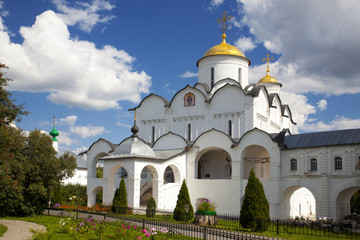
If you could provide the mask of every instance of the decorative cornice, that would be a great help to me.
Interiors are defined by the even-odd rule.
[[[240,112],[232,112],[222,113],[218,113],[214,114],[214,118],[218,118],[232,116],[232,117],[237,116],[239,116],[245,112],[246,111],[242,111]]]
[[[151,119],[147,120],[142,120],[140,121],[142,124],[146,124],[161,123],[165,123],[165,119]]]
[[[195,115],[191,116],[187,116],[177,117],[173,117],[173,121],[186,121],[191,120],[204,119],[205,117],[205,115]]]

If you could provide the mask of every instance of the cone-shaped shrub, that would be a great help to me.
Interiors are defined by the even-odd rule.
[[[175,209],[174,208],[173,216],[174,220],[181,221],[192,221],[194,217],[194,210],[191,204],[190,198],[187,186],[185,182],[185,180],[184,179],[178,196],[178,197]],[[188,212],[186,214],[185,204],[188,204],[189,206]]]
[[[118,189],[117,187],[116,189],[113,200],[112,207],[112,211],[115,212],[119,213],[124,214],[127,212],[127,195],[125,183],[124,178],[122,178]]]
[[[146,216],[149,218],[153,218],[156,212],[156,203],[153,197],[151,197],[147,205],[146,212]]]
[[[240,223],[243,227],[252,229],[252,231],[266,231],[266,226],[270,219],[269,217],[268,202],[265,195],[262,183],[259,180],[255,175],[255,174],[252,168],[245,191],[245,195],[242,206],[240,214]]]

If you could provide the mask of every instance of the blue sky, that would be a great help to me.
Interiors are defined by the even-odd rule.
[[[224,10],[234,16],[227,32],[227,42],[238,47],[251,61],[250,82],[255,83],[266,74],[266,66],[262,60],[268,52],[275,59],[270,65],[270,74],[283,84],[281,95],[283,104],[289,104],[298,127],[297,132],[322,131],[360,127],[360,67],[360,2],[356,0],[341,1],[335,0],[324,1],[236,0],[160,0],[156,1],[144,0],[121,1],[117,0],[90,0],[86,1],[54,0],[0,0],[0,61],[10,67],[6,75],[14,79],[9,88],[18,104],[25,102],[26,108],[32,114],[23,118],[18,126],[27,131],[38,129],[48,131],[52,130],[52,116],[57,115],[56,129],[60,132],[59,149],[78,152],[87,149],[92,143],[101,137],[115,143],[130,135],[130,128],[133,122],[133,113],[127,110],[136,106],[142,98],[151,93],[156,93],[170,100],[175,93],[187,84],[193,85],[197,80],[196,62],[211,47],[221,42],[221,32],[217,20]]]

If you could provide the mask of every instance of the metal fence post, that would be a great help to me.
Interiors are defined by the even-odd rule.
[[[145,219],[143,219],[143,229],[145,229]]]
[[[203,227],[204,232],[203,233],[203,239],[206,240],[207,240],[207,232],[206,227]]]
[[[278,236],[279,234],[279,219],[277,219],[276,222],[276,232]]]

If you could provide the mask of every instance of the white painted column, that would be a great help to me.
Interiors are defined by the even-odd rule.
[[[127,191],[128,201],[128,206],[130,206],[132,208],[139,208],[140,204],[140,178],[135,178],[134,174],[129,174],[128,181],[128,187]]]
[[[164,202],[162,190],[163,184],[163,179],[153,179],[152,183],[153,185],[153,197],[156,203],[157,207],[157,208],[162,209],[164,208]]]
[[[113,199],[114,195],[114,181],[113,177],[106,177],[108,178],[103,178],[103,204],[108,205],[112,204]]]

